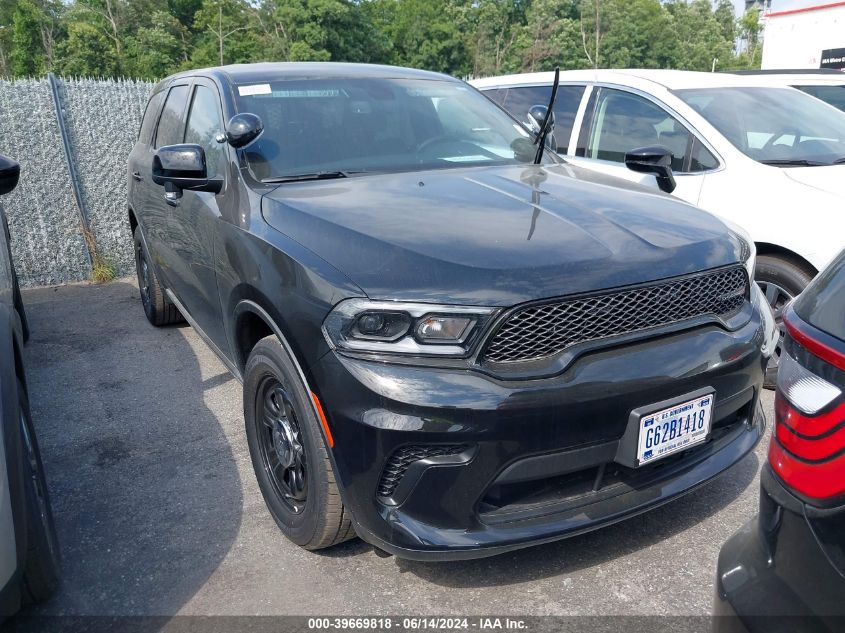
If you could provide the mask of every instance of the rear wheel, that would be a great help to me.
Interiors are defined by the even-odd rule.
[[[140,226],[134,230],[134,247],[136,267],[140,296],[145,314],[149,322],[155,326],[161,326],[181,322],[183,318],[180,312],[167,296],[156,275],[153,264],[146,250],[142,236]]]
[[[775,352],[769,361],[766,371],[764,386],[771,389],[775,389],[785,329],[783,323],[783,311],[786,305],[804,289],[810,282],[814,275],[804,267],[789,259],[782,257],[767,255],[757,256],[755,278],[772,310],[781,334],[781,338]]]
[[[23,386],[19,381],[19,415],[25,483],[27,518],[27,551],[22,586],[23,599],[27,602],[39,602],[50,596],[58,585],[60,566],[60,554],[46,478],[35,433],[30,416],[27,395]]]
[[[354,537],[355,533],[348,513],[342,503],[328,453],[310,395],[299,377],[295,364],[276,337],[270,336],[258,342],[250,355],[246,366],[243,390],[245,423],[249,450],[260,489],[270,512],[280,529],[291,541],[309,550],[315,550],[331,546]]]

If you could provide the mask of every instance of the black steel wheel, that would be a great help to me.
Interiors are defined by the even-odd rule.
[[[261,411],[261,420],[265,427],[259,434],[259,443],[263,467],[278,496],[288,507],[293,514],[300,514],[306,507],[308,481],[307,460],[297,415],[289,395],[275,376],[267,375],[263,380],[256,394],[256,409]]]
[[[777,326],[780,331],[780,339],[773,355],[769,360],[766,370],[764,384],[766,388],[772,389],[776,387],[777,375],[785,332],[783,321],[783,312],[789,302],[801,292],[812,279],[813,274],[788,259],[764,255],[757,258],[755,279],[773,312]]]
[[[349,513],[342,502],[323,432],[308,390],[291,355],[275,336],[268,336],[255,345],[246,363],[243,388],[245,426],[252,463],[258,483],[268,509],[282,532],[293,542],[309,550],[323,549],[354,537],[355,533]]]
[[[170,301],[160,284],[146,249],[139,225],[135,230],[133,240],[136,268],[140,297],[145,314],[149,322],[155,326],[161,326],[181,322],[183,318],[176,306]]]

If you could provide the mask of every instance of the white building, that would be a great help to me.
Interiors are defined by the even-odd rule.
[[[845,0],[831,3],[803,8],[769,13],[765,17],[765,27],[762,60],[762,69],[803,69],[834,68],[845,69]]]

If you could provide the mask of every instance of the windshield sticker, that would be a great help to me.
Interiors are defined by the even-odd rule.
[[[340,96],[341,92],[336,89],[323,89],[301,90],[270,90],[269,86],[267,91],[258,95],[265,98],[331,98]]]
[[[466,156],[441,157],[443,161],[444,160],[450,162],[480,162],[492,160],[489,156],[479,155],[468,155]]]
[[[263,94],[271,94],[271,89],[269,84],[255,84],[257,85],[239,86],[238,91],[240,96],[249,96]]]

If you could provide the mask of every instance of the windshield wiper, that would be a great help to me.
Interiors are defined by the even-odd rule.
[[[269,184],[315,180],[346,178],[352,173],[357,172],[337,171],[318,171],[320,172],[307,173],[269,178],[260,180],[262,183]]]
[[[835,165],[836,164],[845,164],[845,157],[841,157],[833,161],[831,164]]]
[[[772,159],[768,160],[761,160],[760,162],[767,165],[776,166],[826,166],[832,164],[827,162],[817,161],[805,159]]]
[[[535,155],[534,164],[539,165],[542,161],[545,150],[545,142],[548,134],[553,126],[553,110],[556,100],[559,83],[559,78],[560,70],[558,65],[555,70],[553,85],[549,102],[539,131],[534,141],[537,145],[537,149]]]

